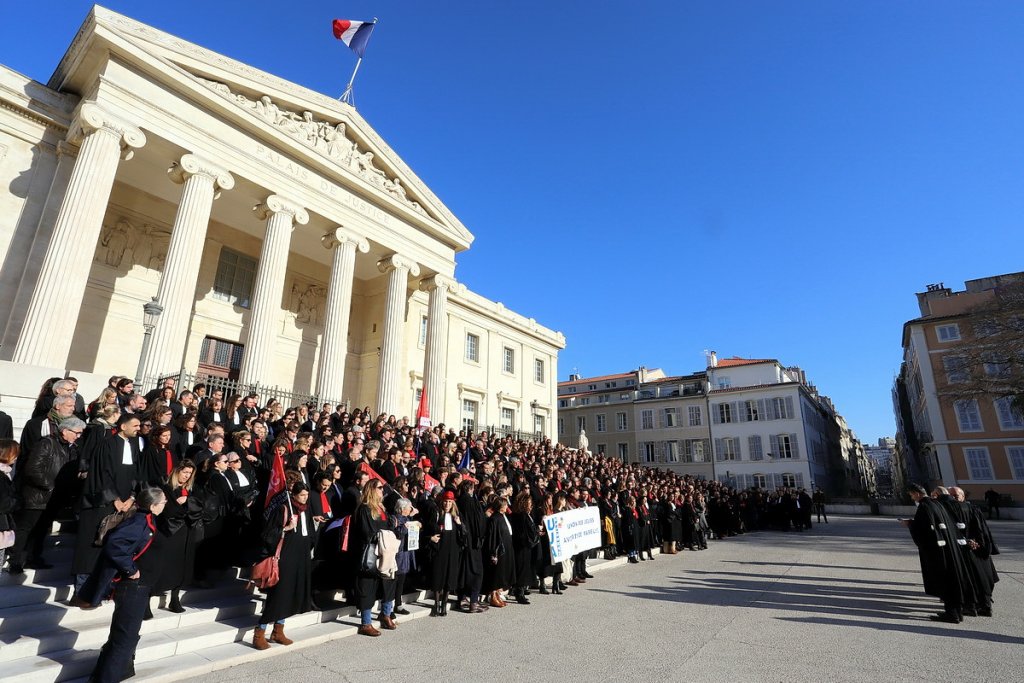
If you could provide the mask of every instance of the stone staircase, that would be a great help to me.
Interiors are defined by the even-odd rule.
[[[214,587],[182,592],[183,614],[175,614],[160,608],[163,601],[155,596],[152,600],[154,618],[143,623],[136,659],[136,680],[171,682],[356,634],[359,622],[355,608],[343,606],[337,594],[335,608],[288,617],[287,633],[296,643],[289,647],[275,645],[268,651],[256,651],[249,643],[262,603],[262,594],[247,592],[237,569]],[[44,683],[81,680],[88,676],[108,634],[113,607],[111,602],[88,612],[65,605],[73,590],[69,572],[75,536],[55,530],[48,540],[45,559],[56,567],[48,570],[26,570],[23,576],[0,575],[0,678],[26,683]],[[428,615],[430,595],[421,590],[404,595],[403,601],[412,614],[398,618],[401,624]],[[592,560],[588,564],[591,573],[623,564],[624,557],[612,561]]]

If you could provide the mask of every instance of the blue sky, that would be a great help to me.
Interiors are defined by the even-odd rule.
[[[630,2],[583,0],[496,2],[208,2],[145,3],[110,0],[105,5],[191,41],[325,93],[340,95],[355,59],[330,33],[331,18],[380,19],[355,87],[359,111],[476,236],[477,242],[459,260],[457,275],[467,286],[567,335],[558,373],[605,374],[647,365],[675,374],[701,370],[706,348],[722,356],[772,357],[803,367],[866,442],[894,431],[889,387],[899,365],[901,324],[918,313],[914,293],[937,281],[961,288],[964,279],[1021,270],[1024,142],[1024,3],[916,1]],[[77,0],[39,1],[6,6],[0,33],[0,63],[46,82],[91,5]]]

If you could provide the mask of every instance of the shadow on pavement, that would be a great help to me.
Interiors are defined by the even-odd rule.
[[[906,570],[883,567],[876,568],[872,567],[805,563],[779,562],[760,562],[733,560],[722,560],[723,563],[727,563],[747,565],[762,566],[801,567],[809,567],[827,569],[848,569],[860,571],[882,571],[888,573],[903,573],[920,574],[920,570]]]
[[[866,622],[843,619],[816,617],[780,617],[781,620],[802,623],[809,623],[836,626],[847,626],[889,631],[895,631],[928,635],[961,638],[1008,644],[1024,644],[1024,638],[1015,637],[1001,634],[963,629],[957,626],[950,626],[946,628],[939,626]]]

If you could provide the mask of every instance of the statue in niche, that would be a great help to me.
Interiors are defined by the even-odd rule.
[[[106,227],[100,241],[100,245],[106,249],[103,260],[106,265],[116,268],[120,267],[127,251],[134,251],[135,240],[133,227],[125,220],[119,220],[111,226]]]

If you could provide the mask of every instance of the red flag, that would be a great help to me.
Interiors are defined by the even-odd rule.
[[[431,491],[434,488],[440,486],[440,482],[428,474],[424,474],[424,487],[427,491]]]
[[[431,422],[429,410],[427,402],[427,389],[425,385],[422,390],[416,417],[416,432],[418,436],[431,427]]]
[[[284,490],[286,481],[285,476],[283,462],[280,454],[275,452],[271,472],[265,503],[265,507],[269,505],[274,496],[275,496]]]
[[[382,483],[386,484],[386,481],[364,461],[360,466],[360,470],[370,476],[372,479],[376,479]]]

